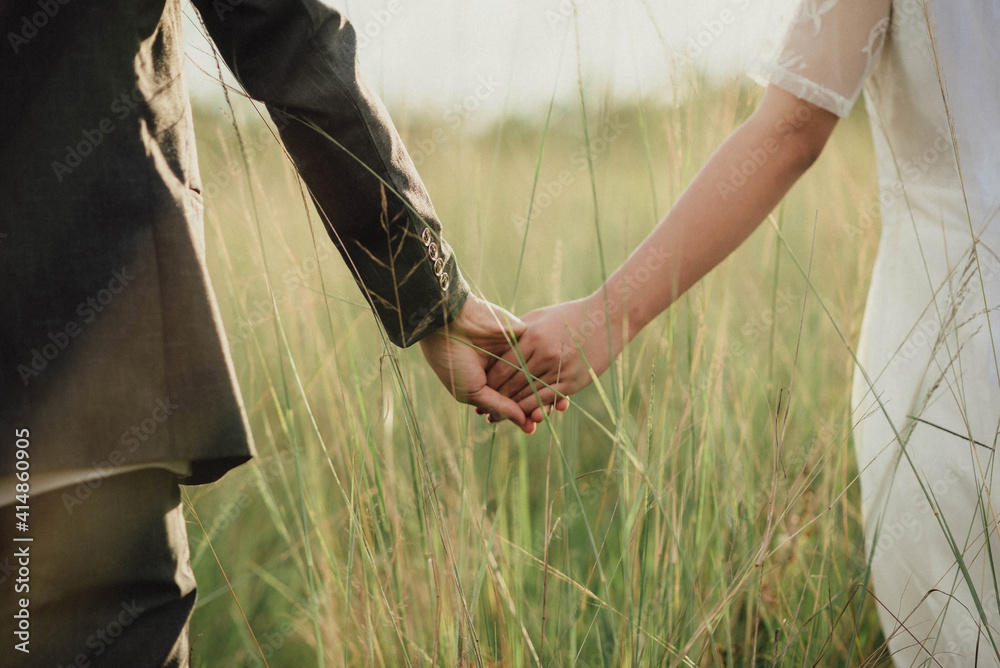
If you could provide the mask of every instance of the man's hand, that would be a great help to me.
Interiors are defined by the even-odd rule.
[[[528,330],[518,339],[518,346],[529,371],[535,379],[533,390],[513,350],[507,352],[490,368],[487,378],[489,386],[517,403],[533,423],[543,420],[543,410],[553,407],[562,411],[569,405],[564,396],[577,392],[592,382],[591,370],[596,377],[600,375],[610,366],[612,355],[617,355],[621,349],[621,332],[615,332],[617,319],[612,316],[612,336],[620,344],[609,348],[606,310],[602,294],[599,292],[585,299],[564,303],[532,311],[523,318]]]
[[[514,340],[525,333],[525,324],[506,311],[471,294],[454,322],[419,341],[426,360],[445,386],[458,401],[472,405],[495,420],[508,419],[515,423],[526,433],[531,434],[535,429],[535,423],[527,418],[523,409],[514,401],[487,385],[487,372],[498,356],[508,353]]]

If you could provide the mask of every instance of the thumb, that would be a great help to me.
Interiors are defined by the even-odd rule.
[[[527,330],[527,324],[517,316],[508,311],[504,310],[505,321],[516,338],[520,338]]]
[[[519,318],[509,311],[498,305],[477,298],[477,305],[483,307],[486,312],[485,316],[493,326],[498,326],[503,330],[510,330],[516,339],[526,331],[527,325]]]
[[[515,315],[499,306],[492,305],[493,316],[497,319],[502,328],[511,332],[515,340],[521,337],[525,332],[527,328],[527,324]]]

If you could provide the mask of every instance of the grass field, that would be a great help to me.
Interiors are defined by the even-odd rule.
[[[492,426],[449,397],[414,349],[388,346],[317,218],[303,203],[302,191],[276,142],[246,103],[235,104],[243,151],[230,119],[210,108],[197,113],[210,266],[260,457],[213,485],[187,489],[189,530],[200,595],[192,626],[194,666],[217,668],[244,666],[797,666],[888,665],[868,583],[850,431],[850,348],[857,337],[878,232],[874,164],[863,109],[839,125],[823,157],[748,243],[639,336],[601,382],[574,397],[572,407],[527,438],[510,424]],[[579,106],[555,107],[546,131],[546,110],[489,125],[426,111],[392,110],[401,134],[411,148],[465,274],[482,294],[517,313],[590,293],[602,283],[602,263],[611,271],[660,219],[710,153],[755,108],[758,89],[694,83],[700,93],[679,106],[588,99],[585,117]]]

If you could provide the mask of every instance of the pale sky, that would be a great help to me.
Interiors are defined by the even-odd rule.
[[[796,0],[575,0],[580,32],[575,29],[572,0],[344,0],[334,4],[345,12],[359,34],[359,59],[369,85],[381,95],[391,110],[404,106],[444,113],[451,111],[473,121],[487,122],[508,111],[544,109],[556,85],[559,99],[574,99],[579,61],[585,90],[631,97],[635,93],[666,100],[671,99],[671,72],[684,63],[720,76],[734,76],[780,39]],[[204,44],[191,19],[184,22],[190,59],[203,63]],[[196,96],[212,95],[219,88],[193,67],[189,67],[189,82]]]

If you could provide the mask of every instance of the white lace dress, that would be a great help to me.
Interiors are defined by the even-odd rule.
[[[1000,0],[806,0],[801,6],[779,56],[760,72],[768,82],[845,117],[864,87],[879,173],[882,234],[860,339],[853,394],[854,441],[859,466],[867,551],[882,625],[897,665],[1000,666],[1000,539],[997,534],[1000,509],[1000,478],[994,459],[1000,425],[1000,385],[997,355],[1000,341]],[[868,213],[859,202],[859,221],[845,221],[863,225]]]

